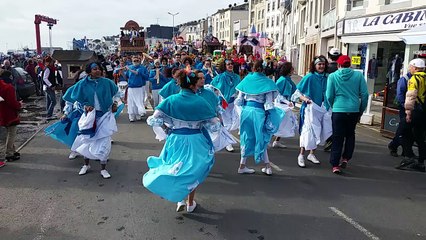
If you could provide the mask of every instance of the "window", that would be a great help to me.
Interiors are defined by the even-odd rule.
[[[279,33],[277,33],[276,36],[276,40],[278,43],[279,37]]]
[[[271,11],[270,10],[270,3],[268,3],[267,8],[267,12]]]
[[[278,0],[277,3],[277,9],[281,8],[280,7],[280,0]]]
[[[310,12],[308,18],[309,16],[309,26],[313,25],[312,24],[313,14],[313,3],[314,2],[310,1],[309,8],[310,8]]]
[[[275,0],[272,4],[272,11],[275,10]]]
[[[350,11],[356,9],[354,10],[358,9],[361,9],[363,6],[363,0],[347,0],[347,11]]]
[[[271,19],[267,18],[266,24],[266,28],[269,28],[269,20]]]
[[[272,18],[271,21],[271,27],[274,27],[274,18]]]
[[[261,11],[259,9],[258,14],[258,19],[262,18],[261,17]]]
[[[403,2],[408,0],[385,0],[385,5],[388,5],[392,3],[398,3]]]
[[[264,15],[265,11],[263,8],[262,13],[262,19],[264,19]]]
[[[315,20],[314,18],[315,23],[318,23],[319,22],[318,19],[319,3],[319,1],[317,0],[315,2]]]
[[[276,23],[278,26],[280,22],[279,19],[280,19],[279,15],[277,15],[276,19]]]

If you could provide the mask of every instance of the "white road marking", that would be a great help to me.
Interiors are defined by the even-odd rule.
[[[279,167],[273,163],[271,161],[270,163],[271,167],[280,172],[284,171]]]
[[[375,240],[380,240],[380,238],[376,236],[365,228],[359,224],[351,218],[338,209],[334,207],[329,207],[329,209],[354,227],[360,231],[370,239]]]

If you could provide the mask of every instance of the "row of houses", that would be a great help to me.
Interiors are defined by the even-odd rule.
[[[310,62],[315,55],[326,55],[329,49],[336,47],[354,58],[354,68],[367,69],[369,61],[373,59],[378,62],[377,66],[380,75],[388,75],[389,65],[397,55],[402,60],[411,58],[422,49],[423,45],[406,45],[397,34],[419,25],[426,24],[426,2],[422,0],[247,0],[241,4],[231,4],[226,8],[220,9],[215,13],[205,18],[187,23],[178,26],[180,35],[186,40],[192,42],[202,39],[210,33],[228,46],[236,45],[239,34],[248,36],[250,30],[255,27],[259,35],[263,33],[268,37],[276,54],[283,56],[294,63],[298,74],[304,74],[308,70]]]

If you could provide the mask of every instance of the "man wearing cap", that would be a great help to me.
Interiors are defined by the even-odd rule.
[[[364,78],[362,74],[351,69],[351,60],[347,55],[343,55],[338,58],[337,62],[339,69],[335,72],[329,75],[327,83],[326,98],[332,109],[332,127],[333,131],[332,135],[333,143],[330,158],[330,162],[332,166],[332,171],[337,174],[341,173],[341,168],[346,168],[348,162],[352,157],[355,145],[355,130],[357,122],[367,106],[368,96],[367,86]],[[342,155],[343,146],[345,148]]]
[[[408,87],[406,95],[405,104],[406,122],[412,126],[412,135],[408,133],[403,134],[403,146],[404,152],[408,152],[411,147],[411,136],[418,146],[419,155],[417,164],[413,158],[405,158],[397,168],[425,172],[425,168],[424,161],[426,157],[426,149],[425,136],[426,128],[425,124],[426,120],[426,74],[424,71],[426,66],[424,60],[417,58],[409,62],[409,71],[411,72],[412,76],[408,83]]]
[[[336,62],[341,55],[342,55],[339,49],[337,48],[333,48],[328,52],[328,56],[330,60],[329,62],[328,69],[328,73],[330,74],[338,70],[338,63]]]

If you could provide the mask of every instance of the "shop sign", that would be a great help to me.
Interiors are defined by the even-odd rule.
[[[361,63],[361,56],[353,56],[352,55],[351,60],[352,65],[360,65]]]
[[[414,10],[396,13],[392,13],[374,16],[364,17],[352,19],[345,20],[344,25],[344,34],[365,33],[376,32],[381,31],[385,31],[404,30],[413,28],[421,25],[426,24],[426,9],[422,9],[418,10]]]

